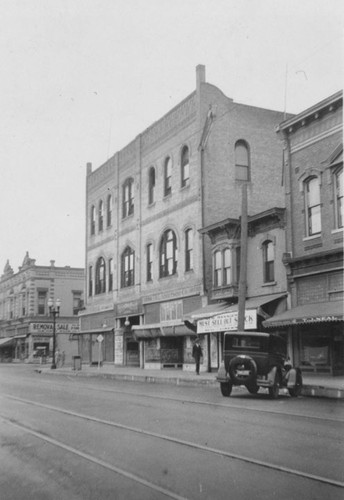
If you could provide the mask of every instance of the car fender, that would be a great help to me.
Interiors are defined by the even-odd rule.
[[[267,377],[269,386],[270,385],[273,385],[275,382],[275,380],[278,368],[275,365],[269,372]]]
[[[229,376],[224,365],[224,362],[222,362],[220,366],[216,377],[218,381],[223,382],[229,381]]]
[[[288,388],[292,388],[296,385],[297,377],[298,372],[300,371],[299,368],[291,368],[286,375],[287,386]]]

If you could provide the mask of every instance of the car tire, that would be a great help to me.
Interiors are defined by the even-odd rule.
[[[247,389],[248,390],[250,394],[257,394],[259,390],[260,387],[255,383],[251,383],[246,385]]]
[[[232,383],[230,382],[225,382],[221,383],[220,382],[220,387],[222,396],[227,397],[229,397],[232,391]]]
[[[232,381],[238,385],[249,385],[256,380],[257,370],[257,366],[255,362],[251,357],[247,356],[237,356],[231,360],[229,366],[229,373]],[[246,376],[238,376],[236,372],[239,365],[244,365],[246,370],[250,371],[250,374]]]
[[[302,387],[303,385],[302,374],[300,369],[297,369],[296,376],[296,381],[294,387],[290,388],[288,388],[288,391],[291,397],[297,397],[301,395]]]
[[[279,395],[280,379],[280,375],[277,371],[275,377],[275,378],[273,386],[269,387],[269,395],[271,399],[278,399]]]

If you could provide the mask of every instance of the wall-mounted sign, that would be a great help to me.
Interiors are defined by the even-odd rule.
[[[30,323],[29,328],[29,332],[36,335],[53,334],[53,323],[48,323],[39,322],[35,323]],[[56,323],[56,333],[74,333],[79,331],[79,323],[70,324],[72,323]]]
[[[238,312],[232,312],[215,316],[211,318],[198,320],[197,323],[197,334],[206,333],[226,331],[237,330],[238,318]],[[252,330],[257,329],[257,313],[256,309],[251,310],[245,310],[245,330]]]

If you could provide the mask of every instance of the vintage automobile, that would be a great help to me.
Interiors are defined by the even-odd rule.
[[[224,333],[223,361],[216,376],[220,386],[222,395],[226,397],[230,396],[233,386],[245,386],[251,394],[256,394],[260,387],[268,388],[270,397],[274,399],[278,398],[280,386],[287,388],[290,396],[295,397],[300,395],[302,388],[302,374],[300,368],[293,368],[286,355],[286,343],[283,338],[275,334],[260,332],[251,332],[247,331],[241,332],[234,331]]]

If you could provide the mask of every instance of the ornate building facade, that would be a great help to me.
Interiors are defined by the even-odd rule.
[[[51,261],[50,266],[40,266],[31,258],[27,252],[19,271],[15,273],[7,260],[4,271],[0,279],[0,356],[2,360],[11,361],[36,361],[49,360],[52,354],[53,346],[53,321],[49,314],[48,301],[60,299],[61,303],[60,313],[55,326],[56,330],[57,348],[64,356],[65,363],[71,363],[73,355],[77,355],[77,342],[73,336],[79,329],[78,313],[83,306],[84,272],[83,268],[59,267],[55,266],[55,262]]]
[[[265,327],[288,333],[294,362],[300,365],[303,371],[318,373],[344,374],[343,298],[344,294],[343,277],[343,95],[340,91],[294,117],[281,123],[277,130],[284,142],[285,154],[284,164],[287,217],[286,238],[286,253],[283,258],[286,268],[288,281],[289,307],[286,312],[264,322]]]
[[[179,104],[93,172],[91,163],[87,165],[86,186],[86,281],[85,308],[80,315],[79,352],[85,362],[97,362],[100,349],[102,360],[121,365],[135,365],[148,368],[181,367],[186,370],[193,368],[192,341],[195,334],[185,324],[184,320],[191,312],[220,299],[232,303],[237,300],[236,273],[228,271],[230,282],[223,287],[220,295],[216,296],[212,287],[214,250],[209,237],[201,230],[227,218],[238,220],[240,216],[240,194],[235,177],[249,175],[249,216],[285,206],[284,191],[281,185],[281,168],[282,147],[274,129],[283,118],[282,113],[236,103],[215,86],[206,82],[204,65],[196,67],[196,89]],[[217,349],[216,339],[203,341],[205,362],[203,369],[216,368],[217,360],[212,360],[211,352]],[[231,244],[221,265],[234,270],[238,263],[235,244]],[[267,287],[253,291],[254,296],[267,295]],[[261,264],[262,249],[251,254]],[[278,290],[285,291],[286,287],[280,282]],[[277,289],[270,283],[273,293]]]

